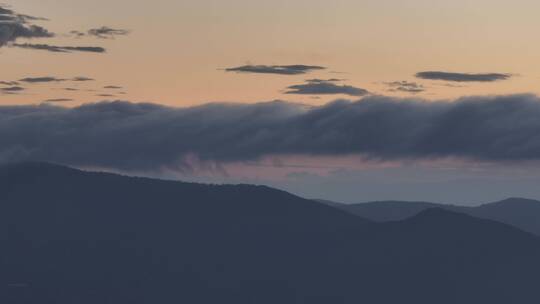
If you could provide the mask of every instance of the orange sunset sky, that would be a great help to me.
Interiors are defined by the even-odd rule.
[[[415,0],[405,1],[375,0],[347,0],[325,1],[318,0],[274,1],[233,0],[229,1],[158,0],[150,1],[117,0],[113,1],[47,0],[17,0],[7,4],[17,12],[50,19],[35,22],[58,35],[52,39],[31,39],[32,44],[45,42],[60,45],[100,45],[108,50],[103,54],[73,53],[65,54],[5,47],[0,49],[0,80],[9,81],[29,77],[52,76],[62,78],[84,76],[94,78],[96,82],[79,84],[80,91],[72,92],[61,91],[67,84],[32,85],[22,94],[0,95],[3,104],[30,104],[49,99],[73,99],[68,105],[111,99],[152,102],[178,106],[194,105],[212,101],[255,102],[277,99],[317,104],[346,96],[304,96],[283,94],[288,86],[299,84],[310,78],[341,78],[345,84],[365,89],[374,94],[397,96],[416,96],[432,100],[447,99],[467,95],[539,92],[540,67],[535,63],[540,53],[540,42],[535,37],[540,24],[537,14],[540,10],[540,2],[531,0],[505,1],[498,0],[452,1]],[[432,70],[469,73],[506,73],[514,75],[510,80],[488,83],[465,83],[449,86],[445,82],[417,79],[413,76],[418,72]],[[303,75],[272,75],[227,73],[223,69],[248,64],[280,65],[299,64],[324,66],[328,69]],[[75,38],[64,35],[73,30],[82,31],[102,25],[131,30],[130,35],[113,39]],[[392,91],[385,82],[409,81],[424,85],[425,91],[415,94]],[[122,86],[124,94],[107,97],[95,96],[109,93],[101,89],[108,85]]]

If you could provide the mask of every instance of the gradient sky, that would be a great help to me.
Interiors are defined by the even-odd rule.
[[[101,45],[107,48],[107,54],[59,54],[7,48],[1,49],[0,79],[9,80],[32,76],[70,77],[84,75],[99,80],[85,88],[96,89],[103,85],[123,85],[128,94],[121,98],[136,101],[148,101],[182,106],[214,101],[250,102],[283,99],[319,104],[335,98],[327,96],[317,100],[307,96],[289,96],[282,94],[287,86],[302,83],[305,78],[345,78],[347,84],[366,89],[376,94],[393,95],[409,95],[389,91],[384,82],[401,81],[415,81],[424,85],[427,91],[417,95],[430,99],[452,98],[465,95],[539,92],[540,66],[534,64],[540,51],[540,42],[534,38],[540,22],[536,15],[540,8],[539,1],[522,0],[513,2],[488,0],[466,1],[389,0],[287,1],[254,1],[250,0],[214,1],[179,1],[167,0],[145,1],[19,0],[8,4],[17,12],[49,18],[48,22],[39,23],[55,33],[67,33],[72,30],[84,30],[104,25],[133,30],[131,35],[107,41],[58,37],[46,41],[61,44]],[[515,73],[511,80],[493,83],[464,84],[460,87],[449,87],[440,82],[414,79],[414,73],[435,70],[474,73]],[[307,75],[283,76],[226,73],[219,69],[248,64],[306,64],[326,66],[328,70]],[[80,103],[98,100],[94,92],[67,93],[52,91],[50,87],[36,86],[24,94],[13,96],[0,96],[4,103],[34,103],[45,99],[70,97]]]
[[[24,78],[49,76],[64,79],[85,76],[96,81],[20,84],[27,89],[17,94],[0,94],[0,105],[37,105],[46,100],[73,99],[61,104],[68,107],[105,100],[125,100],[133,102],[148,102],[177,107],[187,107],[214,102],[258,103],[263,101],[282,100],[318,106],[339,98],[355,100],[361,97],[337,94],[285,95],[288,86],[305,84],[306,79],[342,79],[335,84],[353,86],[376,95],[421,99],[437,102],[475,95],[540,94],[540,66],[538,60],[540,41],[536,38],[540,23],[540,2],[532,0],[477,0],[473,1],[399,0],[281,0],[269,1],[247,0],[213,1],[173,0],[136,1],[132,0],[19,0],[4,3],[18,13],[47,18],[49,21],[32,21],[57,34],[52,39],[17,39],[17,43],[43,43],[62,46],[98,46],[106,48],[106,53],[57,53],[6,46],[0,48],[0,82],[16,81]],[[475,203],[519,195],[540,198],[540,191],[532,190],[532,185],[540,180],[540,173],[530,169],[532,164],[458,160],[396,161],[370,161],[353,156],[326,157],[298,155],[280,155],[279,159],[268,157],[256,162],[226,162],[210,173],[160,172],[159,176],[208,181],[231,182],[254,182],[274,185],[306,196],[355,202],[376,199],[410,199]],[[247,65],[291,65],[295,64],[314,65],[327,68],[300,75],[282,75],[226,72],[225,69]],[[416,74],[425,70],[469,74],[502,74],[509,79],[481,82],[459,82],[417,78]],[[84,31],[103,26],[129,30],[130,34],[107,39],[86,36],[78,38],[68,34],[73,30]],[[419,86],[422,92],[406,92],[388,83],[405,82]],[[105,90],[104,86],[118,86],[123,88]],[[493,191],[487,190],[494,184],[500,185]],[[364,185],[362,193],[358,189],[359,184]],[[69,87],[78,91],[65,91]]]

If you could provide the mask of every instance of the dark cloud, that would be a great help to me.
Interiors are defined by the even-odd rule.
[[[455,82],[492,82],[509,79],[513,76],[510,74],[495,73],[479,74],[455,73],[436,71],[428,71],[424,72],[420,72],[416,74],[417,78],[432,80],[439,80]]]
[[[31,24],[32,21],[45,20],[44,18],[35,17],[23,14],[19,14],[12,10],[5,7],[0,4],[0,48],[21,38],[29,39],[36,38],[49,38],[55,35],[42,27],[37,25]]]
[[[410,93],[414,94],[423,92],[425,91],[425,87],[421,84],[415,83],[417,82],[399,81],[395,81],[393,82],[388,82],[384,83],[390,88],[390,91],[396,91]]]
[[[29,77],[18,80],[21,82],[32,83],[44,83],[57,82],[61,82],[68,81],[65,79],[61,79],[54,77],[48,76],[44,76],[46,77]]]
[[[413,98],[405,99],[371,96],[356,102],[338,101],[317,108],[282,102],[251,104],[212,104],[188,108],[174,108],[152,104],[136,104],[125,102],[106,102],[70,108],[47,105],[37,106],[0,106],[0,156],[4,161],[23,160],[40,160],[87,166],[107,167],[128,170],[142,170],[181,166],[187,158],[195,156],[201,160],[222,162],[255,160],[267,155],[303,154],[331,156],[357,154],[374,159],[385,160],[456,157],[486,161],[515,161],[540,160],[540,98],[532,95],[516,95],[493,97],[468,97],[449,102],[428,102]]]
[[[102,88],[109,89],[121,89],[124,87],[112,85],[107,85],[109,86],[105,86]]]
[[[91,36],[92,36],[103,39],[111,39],[116,37],[117,36],[124,36],[130,34],[130,31],[125,29],[116,29],[105,26],[102,27],[88,30],[89,31],[85,34]]]
[[[79,91],[79,89],[75,88],[65,88],[62,90],[69,91]]]
[[[322,70],[327,68],[319,66],[299,65],[246,65],[237,67],[224,69],[229,72],[248,73],[267,74],[293,75],[297,75],[304,74],[317,70]]]
[[[284,93],[289,94],[317,95],[329,95],[342,94],[352,96],[363,96],[369,94],[367,90],[360,88],[355,87],[348,85],[341,85],[334,83],[340,80],[331,79],[331,80],[312,79],[307,81],[305,84],[289,86],[288,89],[290,89]]]
[[[45,38],[50,38],[56,35],[40,25],[33,24],[33,22],[47,20],[46,18],[36,17],[17,13],[0,4],[0,47],[7,46],[35,50],[40,50],[57,53],[85,52],[98,53],[103,53],[107,51],[104,48],[95,46],[60,46],[48,44],[17,43],[18,39]],[[89,35],[101,38],[113,38],[119,35],[127,35],[129,31],[118,29],[114,29],[106,27],[100,27],[102,28],[92,29],[85,33],[74,31],[70,33],[78,37],[86,35]]]
[[[29,77],[18,80],[21,82],[32,83],[40,83],[61,82],[72,81],[75,82],[81,82],[94,81],[94,79],[87,77],[80,76],[69,79],[58,78],[50,76],[46,76],[42,77]],[[71,91],[75,91],[79,89],[69,88],[65,88],[65,90]]]
[[[115,95],[111,94],[98,94],[95,96],[100,97],[115,97]]]
[[[43,102],[48,103],[53,103],[68,102],[73,101],[73,99],[65,98],[56,98],[52,99],[48,99],[43,101]]]
[[[107,50],[101,47],[91,46],[58,46],[46,44],[30,44],[28,43],[20,44],[15,43],[10,46],[26,49],[40,50],[58,53],[84,52],[97,53],[103,53]]]
[[[81,76],[77,77],[76,77],[71,80],[77,82],[96,81],[95,80],[95,79],[87,77]]]
[[[16,93],[21,92],[25,90],[25,88],[18,86],[12,86],[8,87],[0,88],[0,92],[1,91],[4,93]]]

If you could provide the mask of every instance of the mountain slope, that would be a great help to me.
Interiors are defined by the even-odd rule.
[[[540,299],[536,284],[540,270],[540,239],[506,225],[440,209],[427,210],[405,221],[380,224],[370,222],[336,209],[269,188],[244,185],[232,186],[214,186],[125,177],[109,174],[84,172],[54,165],[34,163],[3,166],[0,170],[0,303],[49,303],[63,304],[74,303],[161,303],[286,303],[443,303],[537,303]]]
[[[481,218],[494,220],[514,226],[526,231],[540,236],[540,201],[518,198],[511,198],[503,201],[487,204],[476,207],[470,207],[429,203],[425,202],[411,202],[389,201],[374,202],[355,204],[341,204],[333,203],[329,205],[359,216],[368,219],[378,222],[383,222],[403,220],[431,208],[441,208],[446,210],[459,212]]]

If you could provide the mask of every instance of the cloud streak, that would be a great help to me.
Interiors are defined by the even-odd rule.
[[[56,53],[68,53],[77,52],[98,53],[105,53],[106,49],[102,47],[90,46],[60,46],[45,44],[33,44],[27,43],[21,44],[15,43],[10,46],[14,47],[26,49],[39,50],[51,52]]]
[[[55,77],[49,76],[45,76],[43,77],[27,77],[19,80],[20,82],[31,83],[42,83],[59,82],[63,82],[68,80],[64,79],[60,79]]]
[[[65,98],[55,98],[51,99],[48,99],[43,101],[43,102],[48,103],[53,103],[68,102],[73,101],[73,99]]]
[[[364,96],[370,93],[366,90],[361,88],[355,87],[348,85],[341,85],[334,83],[341,80],[336,79],[324,80],[318,79],[307,80],[305,84],[289,86],[287,89],[286,94],[316,95],[336,95],[340,94],[352,96]]]
[[[511,79],[512,75],[511,74],[495,73],[478,74],[458,73],[447,72],[437,71],[427,71],[423,72],[416,73],[416,78],[431,80],[439,80],[453,82],[492,82]]]
[[[245,65],[243,66],[228,68],[224,71],[231,72],[244,73],[267,74],[290,75],[297,75],[306,74],[313,71],[327,69],[321,66],[303,65]]]
[[[0,92],[1,91],[4,93],[11,94],[15,94],[20,92],[25,91],[25,89],[24,87],[16,86],[12,86],[8,87],[0,88]]]
[[[28,160],[44,160],[74,165],[106,167],[124,170],[154,170],[165,167],[180,168],[186,165],[186,160],[194,156],[203,161],[226,162],[256,160],[264,156],[289,154],[331,156],[355,154],[378,160],[422,159],[454,157],[487,161],[515,161],[540,160],[540,99],[532,94],[491,97],[468,97],[449,102],[426,102],[416,98],[403,99],[375,96],[366,97],[356,102],[338,101],[319,107],[311,107],[283,102],[252,104],[211,104],[188,108],[174,108],[152,104],[135,104],[127,102],[106,102],[70,108],[49,105],[29,106],[0,106],[0,160],[5,161]]]
[[[88,35],[103,39],[112,39],[116,37],[117,36],[125,36],[131,33],[129,32],[131,31],[124,29],[116,29],[105,26],[88,30],[87,35]]]

